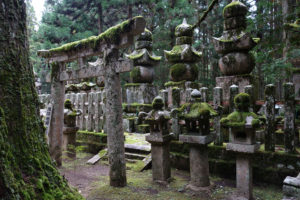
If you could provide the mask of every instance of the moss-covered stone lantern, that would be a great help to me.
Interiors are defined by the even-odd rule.
[[[190,180],[190,184],[188,185],[188,189],[195,190],[197,191],[210,186],[209,175],[209,166],[208,159],[207,144],[211,143],[214,139],[214,134],[210,132],[210,125],[209,120],[211,116],[217,115],[217,114],[210,105],[201,101],[201,93],[196,89],[192,91],[191,96],[192,97],[191,102],[187,103],[183,105],[178,109],[171,110],[173,116],[174,112],[179,112],[179,118],[185,121],[186,129],[183,134],[179,136],[179,140],[185,143],[189,144],[190,148]]]
[[[129,59],[133,60],[134,66],[133,70],[130,72],[130,76],[132,80],[133,83],[152,83],[154,78],[154,66],[158,64],[161,59],[161,56],[156,56],[152,51],[152,33],[147,29],[145,29],[145,30],[137,39],[133,53],[126,55]]]
[[[163,101],[162,97],[158,96],[154,98],[152,105],[153,109],[149,113],[141,112],[139,114],[139,118],[144,118],[146,122],[150,125],[150,135],[146,136],[146,140],[151,144],[152,166],[152,176],[154,181],[164,183],[170,181],[171,174],[170,161],[170,142],[172,138],[169,132],[169,127],[168,122],[170,119],[170,113],[163,109],[164,105],[164,101]]]
[[[252,189],[252,172],[251,159],[250,155],[254,153],[258,150],[260,145],[256,143],[255,138],[255,129],[260,125],[260,121],[257,115],[253,112],[249,112],[250,104],[250,96],[245,93],[241,93],[236,95],[234,99],[236,110],[226,117],[221,119],[221,125],[231,129],[231,140],[227,145],[226,149],[237,153],[236,166],[236,181],[238,196],[239,196],[248,200],[253,200]]]
[[[192,47],[193,35],[193,29],[191,25],[187,24],[186,20],[184,19],[182,24],[179,25],[175,28],[176,44],[171,51],[165,51],[165,56],[168,62],[172,64],[170,68],[170,77],[171,81],[176,81],[174,82],[183,81],[195,81],[198,76],[198,70],[195,64],[202,57],[202,53],[197,51]]]

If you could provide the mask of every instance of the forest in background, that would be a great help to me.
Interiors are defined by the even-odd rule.
[[[212,0],[46,0],[44,13],[41,21],[38,26],[32,5],[31,0],[27,0],[28,26],[31,59],[35,72],[41,77],[45,71],[50,70],[46,63],[37,56],[36,51],[42,49],[48,49],[59,46],[63,44],[82,39],[93,35],[97,35],[110,27],[115,25],[131,17],[140,15],[144,16],[147,22],[147,27],[153,34],[153,49],[156,55],[163,56],[163,50],[170,50],[175,42],[174,30],[176,26],[180,24],[185,17],[189,24],[195,24],[204,11],[208,8]],[[252,74],[258,77],[260,88],[260,94],[263,94],[263,86],[270,83],[280,85],[284,80],[288,80],[288,75],[286,71],[291,65],[283,55],[283,51],[286,46],[285,38],[284,23],[294,22],[296,18],[296,0],[240,0],[249,8],[248,17],[248,24],[247,31],[251,33],[254,37],[260,37],[261,41],[252,51],[256,59],[256,67]],[[215,7],[208,15],[205,21],[201,23],[200,27],[195,30],[193,46],[198,50],[203,52],[202,60],[198,64],[199,74],[198,81],[207,87],[215,87],[215,77],[221,75],[218,65],[218,60],[220,56],[215,52],[212,41],[212,37],[218,37],[222,34],[223,28],[223,22],[222,11],[225,5],[231,2],[231,0],[219,0]],[[162,87],[164,83],[169,80],[169,64],[163,59],[155,69],[156,73],[154,84]],[[123,83],[129,81],[129,73],[122,75]],[[129,49],[127,49],[122,53],[129,53],[133,50],[133,46]],[[300,50],[294,51],[294,56],[300,56]]]

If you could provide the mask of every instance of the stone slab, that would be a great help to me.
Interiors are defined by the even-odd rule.
[[[150,146],[146,145],[141,145],[129,144],[125,144],[125,148],[126,150],[129,149],[133,149],[137,151],[141,151],[143,152],[150,153],[151,149],[151,146],[149,145]]]
[[[229,101],[229,89],[231,85],[237,85],[239,88],[239,92],[245,92],[245,86],[249,85],[253,85],[254,87],[254,91],[256,91],[257,85],[257,84],[253,76],[249,75],[238,75],[234,76],[228,76],[216,77],[216,86],[219,87],[223,88],[223,101]],[[257,92],[254,92],[256,95],[256,96],[252,98],[256,99],[257,99],[257,97]]]
[[[150,169],[152,164],[152,159],[151,152],[150,154],[146,156],[147,157],[143,159],[144,165],[144,166],[141,170],[141,172],[145,170]]]
[[[205,136],[191,135],[180,135],[179,137],[179,141],[190,144],[196,144],[205,145],[210,143],[215,140],[215,136],[214,134],[210,134]]]
[[[172,137],[172,135],[168,134],[169,135],[159,136],[158,134],[155,134],[151,135],[147,135],[146,137],[146,141],[147,141],[152,144],[163,144],[171,141]]]
[[[288,185],[283,185],[283,192],[286,197],[290,197],[292,198],[288,198],[286,199],[293,200],[297,200],[295,199],[299,200],[300,198],[300,188],[295,187]]]
[[[300,191],[300,178],[287,176],[284,181],[284,185],[288,185],[293,186],[299,188]]]
[[[226,147],[226,150],[231,151],[243,153],[254,153],[259,150],[260,146],[259,144],[249,145],[242,144],[238,144],[228,143]]]

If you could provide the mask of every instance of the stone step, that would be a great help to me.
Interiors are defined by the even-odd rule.
[[[127,159],[126,157],[126,162],[129,163],[136,163],[137,161],[138,160],[131,159]]]
[[[125,151],[128,152],[132,153],[141,154],[148,155],[151,151],[151,146],[149,145],[143,145],[129,144],[125,144]]]
[[[131,159],[142,160],[147,157],[145,155],[133,153],[125,152],[125,158]]]

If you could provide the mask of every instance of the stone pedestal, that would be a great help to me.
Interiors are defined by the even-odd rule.
[[[190,183],[188,187],[188,188],[194,190],[201,190],[201,188],[210,186],[209,175],[209,168],[208,155],[207,144],[211,143],[214,139],[214,136],[211,134],[203,136],[189,134],[187,135],[181,135],[179,136],[179,140],[185,143],[190,144],[190,178],[191,176]]]
[[[223,99],[224,101],[228,101],[230,96],[230,86],[233,85],[237,85],[239,88],[239,92],[245,92],[245,86],[249,85],[253,85],[254,95],[255,93],[254,99],[257,99],[257,82],[255,78],[251,75],[237,75],[233,76],[228,76],[216,77],[216,86],[219,87],[223,88]]]
[[[63,143],[62,150],[66,152],[65,155],[69,158],[75,159],[76,157],[76,148],[75,150],[76,144],[76,134],[79,128],[77,127],[64,127],[63,130]]]
[[[147,142],[151,143],[152,166],[152,173],[153,181],[157,182],[166,183],[170,180],[171,175],[170,156],[170,147],[169,149],[171,139],[171,135],[158,136],[160,135],[158,134],[152,134],[145,137]]]
[[[158,92],[157,87],[151,84],[145,83],[131,83],[133,84],[129,84],[125,85],[126,89],[126,103],[129,104],[135,103],[144,104],[151,104],[155,96],[157,96]]]
[[[252,192],[253,188],[252,183],[252,173],[251,160],[244,155],[243,156],[242,154],[237,156],[236,165],[236,186],[238,191],[238,195],[239,195],[246,198],[247,199],[253,199]]]

